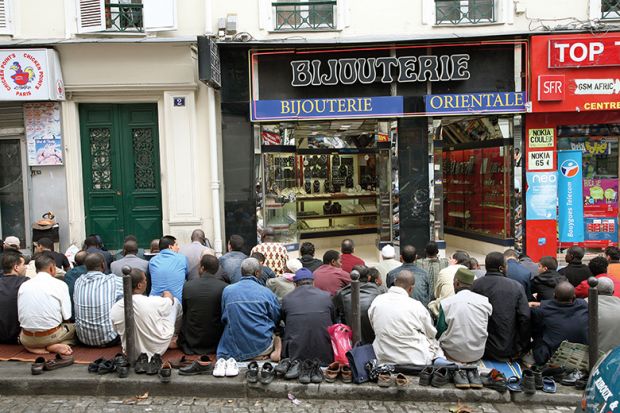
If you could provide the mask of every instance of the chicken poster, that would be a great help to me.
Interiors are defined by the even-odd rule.
[[[60,104],[56,102],[43,102],[39,103],[30,103],[24,104],[24,119],[26,132],[28,159],[28,166],[63,165],[63,160],[60,110]]]

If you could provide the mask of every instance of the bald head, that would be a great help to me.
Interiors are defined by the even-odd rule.
[[[602,277],[598,278],[598,283],[597,288],[599,295],[603,295],[612,296],[614,292],[614,284],[613,282],[610,278],[606,277]]]
[[[74,261],[77,266],[79,266],[83,265],[86,257],[87,257],[88,253],[88,252],[82,250],[75,254]]]
[[[564,281],[557,284],[554,291],[554,296],[556,300],[561,303],[570,303],[574,301],[575,295],[575,291],[573,285],[568,282]]]
[[[394,285],[402,288],[409,292],[410,292],[413,287],[415,283],[415,278],[413,273],[407,270],[401,270],[396,276],[394,283]]]
[[[136,255],[138,252],[138,245],[136,241],[134,240],[127,240],[124,244],[123,249],[125,253],[125,255],[131,254],[132,255]]]
[[[206,238],[204,231],[200,229],[196,229],[192,232],[191,237],[191,241],[193,242],[197,241],[204,245],[205,245],[206,241],[205,242]]]

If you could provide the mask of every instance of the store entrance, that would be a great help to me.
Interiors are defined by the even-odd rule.
[[[256,185],[258,203],[257,208],[257,231],[259,240],[262,233],[268,228],[275,232],[277,241],[287,244],[290,250],[297,250],[300,243],[308,240],[314,243],[319,257],[326,249],[338,249],[343,238],[353,238],[358,246],[357,251],[368,249],[370,254],[376,255],[378,242],[391,242],[393,238],[392,217],[392,172],[391,163],[392,121],[356,120],[347,121],[293,122],[260,125],[256,129],[257,134]]]
[[[492,251],[521,247],[521,231],[515,231],[515,227],[521,228],[522,218],[520,179],[521,173],[520,145],[515,146],[515,123],[520,126],[520,119],[516,122],[513,116],[470,116],[466,117],[449,117],[433,120],[435,199],[442,200],[434,205],[442,211],[435,211],[435,218],[442,221],[434,226],[443,232],[448,254],[460,248],[478,256],[483,256]]]

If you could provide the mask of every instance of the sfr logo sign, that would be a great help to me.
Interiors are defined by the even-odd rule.
[[[594,37],[588,38],[578,38],[574,39],[566,38],[549,40],[548,51],[549,55],[548,68],[578,67],[605,66],[620,66],[620,36],[609,36],[611,37],[599,38]]]

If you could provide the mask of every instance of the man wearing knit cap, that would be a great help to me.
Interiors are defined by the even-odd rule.
[[[308,268],[300,268],[294,275],[295,290],[284,297],[281,309],[281,318],[285,324],[285,331],[282,344],[282,358],[299,359],[303,360],[310,359],[319,359],[322,365],[327,365],[333,361],[333,354],[330,337],[326,329],[335,322],[335,311],[330,294],[313,286],[314,276]]]
[[[489,318],[492,313],[492,307],[487,298],[471,291],[475,276],[473,272],[464,268],[459,268],[454,277],[454,290],[456,294],[442,300],[439,309],[439,317],[437,325],[439,343],[443,350],[446,357],[459,363],[471,363],[481,359],[484,353],[488,335],[487,328]]]

